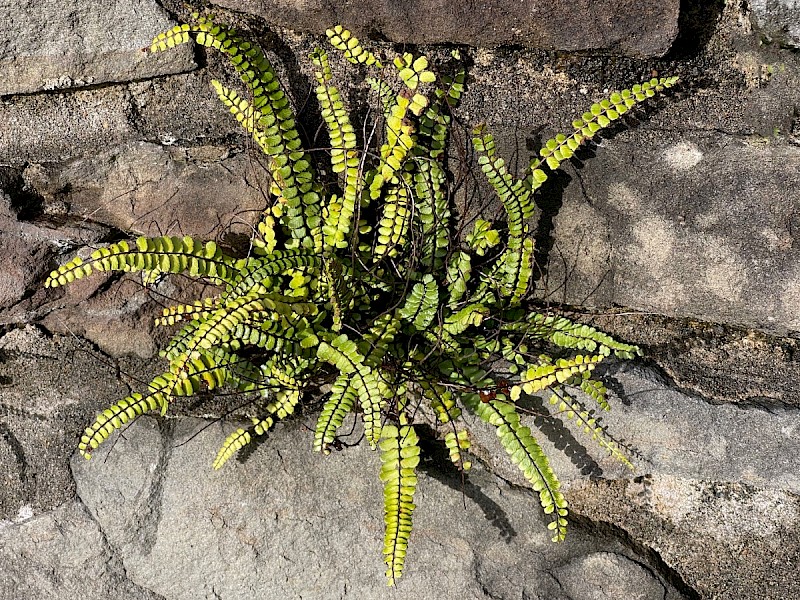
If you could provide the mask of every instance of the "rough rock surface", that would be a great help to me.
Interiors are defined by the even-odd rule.
[[[795,48],[800,47],[800,5],[794,0],[752,0],[749,4],[753,14],[756,24],[763,29],[767,36],[767,41],[774,41]]]
[[[800,187],[800,149],[790,146],[772,148],[768,142],[757,144],[717,135],[684,135],[682,141],[664,140],[662,134],[638,132],[634,142],[628,134],[620,134],[580,169],[573,171],[576,185],[569,187],[554,223],[556,233],[548,267],[547,289],[553,292],[548,299],[586,305],[603,306],[619,305],[670,315],[681,315],[781,332],[800,331],[800,201],[795,191]]]
[[[189,47],[171,53],[165,53],[151,59],[142,51],[156,34],[174,25],[164,11],[153,0],[135,0],[110,4],[93,0],[66,3],[52,0],[0,0],[0,11],[5,25],[0,33],[0,96],[87,86],[110,82],[127,81],[188,70],[196,67]]]
[[[320,34],[337,23],[354,31],[385,38],[396,43],[453,43],[480,46],[519,45],[566,51],[600,50],[643,57],[660,56],[668,51],[677,33],[679,2],[675,0],[615,1],[544,2],[540,0],[521,2],[513,0],[486,3],[449,0],[432,0],[407,3],[382,1],[331,3],[320,0],[284,2],[269,0],[213,0],[216,5],[260,15],[270,23]]]
[[[171,600],[216,594],[220,597],[329,598],[384,598],[386,591],[380,555],[382,532],[381,486],[377,478],[378,457],[364,445],[324,458],[310,451],[311,435],[294,425],[279,428],[243,463],[233,463],[216,473],[208,465],[225,433],[222,427],[184,418],[160,424],[148,419],[135,424],[109,455],[102,449],[90,463],[76,457],[73,466],[80,497],[102,529],[133,582]],[[437,465],[428,465],[420,479],[415,524],[418,534],[413,537],[400,590],[409,595],[469,598],[600,598],[607,588],[659,590],[658,598],[681,598],[653,567],[628,554],[623,544],[613,537],[589,539],[577,527],[570,544],[553,545],[528,492],[515,489],[478,467],[463,486],[457,475],[439,472]],[[614,572],[605,572],[596,557],[616,566]],[[169,569],[152,569],[153,562],[170,565]]]

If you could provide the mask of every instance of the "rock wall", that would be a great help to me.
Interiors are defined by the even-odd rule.
[[[634,450],[637,473],[626,472],[555,422],[535,419],[572,505],[572,533],[563,545],[549,543],[535,500],[487,431],[474,427],[476,469],[463,480],[435,459],[424,466],[407,571],[395,592],[419,597],[600,599],[789,598],[800,596],[795,570],[800,556],[800,148],[800,14],[794,2],[443,2],[272,2],[268,0],[217,0],[213,11],[252,33],[271,54],[310,134],[319,122],[306,100],[311,86],[306,58],[325,26],[340,20],[365,38],[442,53],[457,43],[472,62],[468,92],[457,114],[464,127],[487,121],[510,163],[524,166],[533,148],[603,95],[656,73],[681,75],[683,87],[603,137],[596,149],[570,164],[542,200],[536,229],[539,299],[569,307],[575,315],[645,349],[644,359],[608,368],[616,406],[605,423]],[[230,77],[219,58],[192,47],[153,57],[140,52],[154,34],[189,16],[182,2],[0,2],[0,13],[7,16],[0,46],[0,402],[0,599],[145,598],[382,598],[380,484],[374,475],[377,457],[362,445],[325,458],[311,454],[310,413],[277,428],[247,459],[216,473],[209,469],[215,447],[247,411],[229,412],[225,398],[203,398],[173,410],[173,419],[142,418],[87,464],[72,452],[82,428],[98,412],[159,369],[154,356],[163,335],[150,324],[161,299],[186,293],[184,282],[166,279],[147,291],[132,278],[91,278],[55,292],[41,286],[50,268],[83,249],[133,233],[182,233],[241,244],[264,201],[265,170],[250,144],[208,88],[212,77]],[[358,100],[358,81],[343,84]]]

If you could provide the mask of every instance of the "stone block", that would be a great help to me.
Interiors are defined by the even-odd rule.
[[[679,0],[614,0],[562,2],[504,0],[492,2],[462,2],[454,0],[419,0],[415,2],[401,2],[384,0],[350,3],[332,3],[321,0],[282,2],[274,0],[213,0],[217,5],[262,16],[269,22],[298,31],[320,33],[338,23],[361,35],[382,37],[399,44],[426,44],[449,43],[486,47],[505,45],[519,45],[565,51],[584,51],[591,50],[645,57],[662,56],[669,50],[678,30]]]
[[[126,81],[185,71],[195,67],[191,48],[185,47],[172,52],[152,55],[143,51],[155,35],[175,24],[154,0],[137,0],[110,4],[101,0],[83,0],[68,3],[51,0],[0,0],[0,12],[3,16],[4,26],[0,32],[0,96]]]
[[[571,175],[582,184],[569,186],[554,222],[554,245],[549,254],[548,277],[541,291],[542,297],[578,305],[601,306],[619,305],[674,316],[685,316],[765,330],[780,334],[800,331],[800,221],[800,201],[795,190],[800,189],[800,150],[790,145],[757,143],[699,133],[677,136],[640,132],[625,132],[608,143]]]

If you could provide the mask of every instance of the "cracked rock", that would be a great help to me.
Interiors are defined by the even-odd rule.
[[[602,552],[577,558],[556,570],[555,575],[562,589],[569,597],[584,600],[663,600],[666,596],[666,589],[659,579],[646,567],[622,555]]]
[[[85,86],[150,77],[192,69],[195,65],[190,48],[185,47],[173,52],[153,55],[143,52],[142,48],[149,46],[153,37],[174,24],[156,2],[149,0],[131,0],[113,5],[113,10],[102,3],[85,0],[67,3],[50,0],[0,0],[0,12],[4,17],[4,26],[0,35],[0,96]]]

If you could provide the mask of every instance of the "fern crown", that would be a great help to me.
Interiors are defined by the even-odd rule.
[[[161,274],[182,273],[216,285],[217,295],[167,308],[156,323],[178,329],[162,352],[169,368],[146,386],[101,412],[80,439],[79,450],[87,459],[112,433],[148,411],[166,412],[175,399],[226,386],[264,398],[265,412],[229,435],[212,463],[217,470],[241,448],[298,409],[308,390],[330,383],[313,435],[313,449],[327,455],[339,445],[339,431],[349,413],[358,413],[368,443],[379,452],[384,495],[384,557],[389,585],[402,575],[411,530],[420,454],[418,423],[428,411],[456,469],[468,470],[469,434],[461,417],[464,410],[495,428],[501,445],[537,493],[554,542],[565,539],[568,507],[557,478],[531,429],[523,424],[521,403],[526,395],[543,394],[557,414],[575,425],[606,451],[631,465],[594,414],[609,409],[606,388],[592,373],[609,356],[632,358],[639,349],[569,319],[528,309],[525,300],[531,286],[534,249],[529,230],[536,192],[559,166],[602,130],[641,102],[676,83],[676,78],[651,79],[595,104],[572,123],[572,131],[547,140],[521,179],[509,173],[491,135],[481,126],[472,131],[478,163],[504,208],[506,219],[502,226],[478,218],[461,242],[456,238],[446,164],[451,115],[465,88],[466,75],[456,60],[433,69],[426,56],[399,55],[386,65],[340,25],[327,31],[330,44],[352,63],[374,73],[367,81],[381,101],[380,140],[375,148],[363,147],[341,94],[334,85],[326,51],[318,48],[310,56],[315,68],[316,94],[329,139],[327,154],[335,179],[326,181],[314,168],[320,157],[305,150],[292,106],[264,52],[228,26],[197,15],[194,23],[177,26],[155,37],[150,50],[159,52],[190,41],[226,54],[247,89],[244,94],[213,81],[217,95],[270,161],[270,204],[255,226],[250,256],[238,258],[225,253],[212,241],[167,236],[123,241],[95,250],[87,260],[75,258],[51,273],[45,285],[55,288],[98,271],[137,271],[148,281]]]

